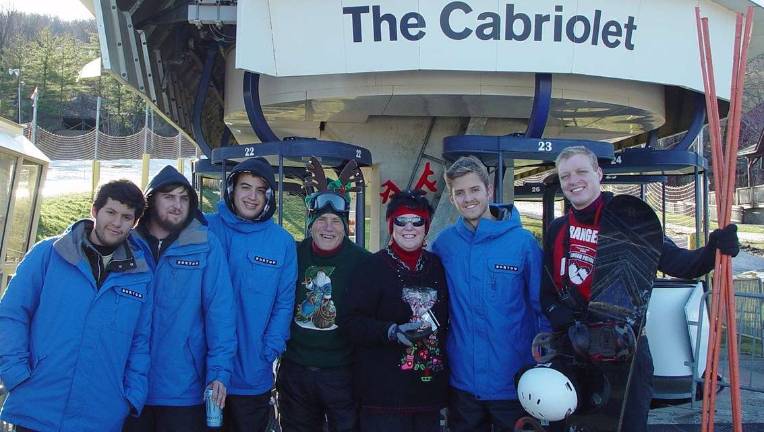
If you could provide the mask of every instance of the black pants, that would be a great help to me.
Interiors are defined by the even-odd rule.
[[[139,417],[128,416],[125,421],[123,428],[123,432],[203,432],[207,430],[206,425],[206,417],[204,405],[185,406],[158,406],[146,405]]]
[[[653,386],[652,382],[654,369],[648,341],[646,337],[642,336],[639,341],[638,348],[635,359],[634,369],[629,388],[623,416],[621,432],[647,432],[648,416],[653,395]],[[562,432],[565,428],[565,421],[551,423],[547,429],[551,432]]]
[[[448,420],[450,432],[479,432],[486,431],[491,432],[514,431],[514,425],[517,419],[526,415],[518,400],[478,400],[475,396],[451,387],[449,395],[449,409]]]
[[[622,427],[622,432],[643,432],[647,430],[647,424],[649,411],[653,394],[653,382],[652,382],[654,370],[651,354],[647,337],[642,336],[639,342],[633,371],[624,412]]]
[[[360,417],[360,432],[440,432],[440,411],[403,415],[389,413],[381,413],[369,412],[362,409]]]
[[[307,367],[284,361],[279,368],[277,380],[279,419],[283,432],[319,432],[323,430],[324,423],[328,421],[328,431],[333,432],[353,432],[357,430],[358,414],[352,391],[352,372],[350,367],[320,369]]]
[[[272,407],[270,403],[271,390],[259,395],[227,395],[224,409],[223,422],[223,430],[226,432],[266,432],[272,413]]]

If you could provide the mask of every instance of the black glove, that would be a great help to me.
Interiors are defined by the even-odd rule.
[[[728,255],[733,257],[737,256],[740,250],[740,246],[737,234],[737,226],[734,224],[730,224],[721,229],[717,229],[710,233],[708,242],[708,246],[714,249],[718,249],[721,254]]]
[[[417,321],[398,325],[399,324],[392,324],[388,330],[388,338],[390,341],[397,342],[408,347],[413,346],[413,343],[427,336],[433,332],[429,324],[426,328],[422,328],[423,322]]]

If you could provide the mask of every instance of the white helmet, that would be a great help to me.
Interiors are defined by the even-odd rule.
[[[525,371],[519,378],[517,388],[518,397],[523,408],[532,416],[540,420],[553,421],[563,420],[574,412],[578,405],[578,396],[574,385],[566,375],[547,364],[541,364]]]

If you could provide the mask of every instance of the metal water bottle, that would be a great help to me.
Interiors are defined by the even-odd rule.
[[[208,427],[213,428],[217,428],[222,427],[223,414],[222,411],[215,401],[212,396],[213,392],[212,388],[208,387],[205,391],[204,395],[204,399],[206,403],[206,423]]]

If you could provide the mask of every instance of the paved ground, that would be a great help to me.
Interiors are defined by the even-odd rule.
[[[764,257],[752,254],[744,250],[742,250],[739,255],[732,260],[733,268],[733,274],[738,274],[751,271],[760,272],[762,277],[764,277]]]
[[[760,357],[756,358],[742,357],[740,362],[741,368],[741,387],[745,387],[758,390],[759,391],[741,390],[744,428],[745,432],[764,431],[764,359]],[[649,421],[651,431],[698,431],[701,418],[701,400],[692,404],[688,402],[678,405],[654,409],[650,411]],[[719,432],[726,432],[731,422],[731,406],[729,389],[724,388],[717,396],[715,420]],[[720,363],[723,367],[726,363],[726,359],[722,358]],[[727,377],[726,367],[724,367],[722,375]]]

